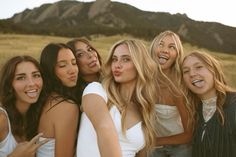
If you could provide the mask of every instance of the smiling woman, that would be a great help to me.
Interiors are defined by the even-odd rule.
[[[35,155],[36,150],[43,144],[47,141],[44,140],[39,143],[35,144],[35,142],[42,134],[35,136],[37,132],[38,122],[41,108],[40,103],[37,103],[40,94],[43,86],[43,81],[41,75],[41,71],[38,62],[33,58],[29,56],[17,56],[8,60],[2,69],[0,79],[0,100],[1,104],[0,109],[0,156],[23,156],[27,157]]]

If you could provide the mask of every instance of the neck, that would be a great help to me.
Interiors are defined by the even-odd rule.
[[[99,81],[99,77],[98,74],[92,74],[94,75],[90,75],[82,76],[82,79],[87,82],[90,82]]]
[[[25,103],[16,102],[16,107],[21,114],[24,115],[25,115],[29,108],[31,104]]]
[[[135,87],[135,83],[134,82],[132,83],[122,84],[121,89],[121,91],[120,91],[122,95],[122,97],[123,97],[125,101],[130,101]]]

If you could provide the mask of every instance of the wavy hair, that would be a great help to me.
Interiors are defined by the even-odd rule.
[[[146,144],[145,148],[148,149],[152,146],[155,136],[155,131],[154,120],[155,116],[154,111],[155,98],[154,96],[156,92],[155,85],[153,78],[156,74],[156,65],[154,61],[149,54],[145,46],[141,41],[132,39],[123,40],[119,41],[113,45],[111,49],[107,60],[104,66],[104,72],[105,74],[102,83],[105,89],[108,94],[109,101],[108,102],[108,107],[110,107],[114,104],[117,106],[121,113],[122,119],[121,118],[123,134],[127,128],[124,124],[124,120],[126,116],[127,103],[122,96],[120,89],[121,85],[114,80],[111,69],[112,57],[116,48],[120,45],[126,45],[130,53],[131,58],[137,71],[137,82],[130,101],[138,105],[139,112],[140,112],[143,123],[142,124],[142,128],[144,132]]]
[[[220,121],[223,126],[224,122],[224,117],[223,106],[225,102],[226,96],[226,92],[235,91],[235,90],[228,86],[226,82],[224,73],[222,67],[222,66],[219,60],[211,55],[204,52],[198,51],[194,51],[185,56],[185,57],[183,61],[190,56],[192,56],[196,57],[200,60],[205,64],[207,68],[212,74],[213,75],[214,87],[216,90],[217,100],[216,111],[219,113],[220,117]],[[195,118],[198,119],[197,113],[196,115],[200,102],[201,104],[201,99],[195,94],[185,86],[185,91],[186,95],[193,106],[194,114]]]
[[[30,56],[24,55],[22,56],[17,56],[13,57],[6,62],[2,68],[0,76],[0,100],[3,107],[7,112],[10,120],[11,126],[12,131],[14,136],[22,137],[26,137],[27,141],[34,137],[37,133],[37,129],[39,121],[39,118],[41,110],[41,103],[39,103],[39,99],[36,103],[31,104],[25,116],[20,113],[16,106],[16,98],[17,100],[12,83],[13,81],[15,76],[15,72],[18,65],[19,64],[23,62],[32,62],[42,75],[42,73],[41,69],[37,60]],[[43,90],[42,90],[40,95],[42,94]]]
[[[187,109],[188,117],[188,126],[192,125],[194,123],[193,112],[192,107],[191,109],[191,104],[185,94],[183,90],[183,82],[181,70],[184,54],[182,43],[179,36],[175,33],[172,31],[169,30],[162,32],[154,38],[151,44],[150,49],[149,51],[152,57],[156,62],[157,64],[158,76],[156,82],[157,80],[156,86],[160,93],[160,88],[162,87],[166,87],[171,94],[175,97],[178,98],[178,97],[182,97],[184,98],[184,102]],[[158,60],[157,53],[157,49],[160,43],[166,36],[171,36],[176,46],[176,48],[177,56],[173,66],[171,68],[171,78],[165,75],[162,70]],[[164,99],[162,95],[162,94],[157,95],[157,96],[160,102]]]

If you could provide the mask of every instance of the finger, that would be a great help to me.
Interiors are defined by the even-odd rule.
[[[39,138],[43,136],[43,133],[40,133],[38,134],[34,137],[31,139],[30,144],[33,144],[38,143],[39,139]]]
[[[35,144],[36,147],[35,148],[37,149],[41,146],[51,140],[48,138],[44,138],[46,139],[43,139],[39,141],[37,141],[39,142]]]

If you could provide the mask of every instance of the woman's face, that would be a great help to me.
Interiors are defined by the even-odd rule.
[[[68,49],[64,48],[60,50],[58,54],[56,67],[55,68],[55,72],[57,76],[62,82],[64,86],[70,87],[74,87],[76,85],[78,76],[78,68],[75,57],[70,49]]]
[[[24,104],[30,104],[34,103],[38,100],[43,84],[43,82],[40,71],[39,70],[32,62],[26,61],[28,62],[22,62],[17,65],[16,68],[12,84],[12,86],[14,90],[16,98],[16,104],[18,105],[23,103]]]
[[[172,36],[168,35],[167,35],[161,39],[158,46],[157,47],[156,54],[158,58],[159,64],[160,64],[163,71],[168,70],[172,67],[175,62],[177,55],[177,47]]]
[[[210,72],[205,64],[198,57],[194,56],[189,56],[184,60],[182,68],[183,72],[183,77],[184,81],[189,89],[194,93],[198,95],[201,99],[208,99],[213,97],[216,96],[216,91],[214,87],[214,78],[212,72]]]
[[[130,55],[129,49],[128,49],[127,45],[123,44],[120,45],[115,48],[112,58],[112,62],[111,67],[113,76],[116,82],[121,83],[131,83],[136,82],[137,72],[136,68],[135,68],[134,64]]]
[[[78,41],[80,42],[76,42],[75,46],[76,56],[77,61],[80,72],[80,74],[82,77],[86,77],[88,75],[97,75],[97,74],[100,70],[101,67],[99,62],[97,52],[91,47],[85,43]]]

